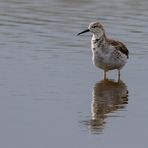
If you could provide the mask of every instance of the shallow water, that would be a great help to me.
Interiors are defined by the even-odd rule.
[[[147,92],[148,58],[148,44],[147,40],[148,34],[148,28],[147,24],[148,20],[148,0],[111,0],[108,4],[108,0],[94,0],[90,1],[86,0],[10,0],[0,0],[0,98],[0,147],[7,148],[9,147],[14,148],[38,148],[55,147],[70,148],[83,147],[87,148],[94,147],[107,147],[114,148],[118,147],[122,148],[129,147],[139,148],[148,145],[147,136],[148,138],[148,128],[147,130],[148,121],[147,114],[148,110],[147,106],[148,102]],[[93,66],[91,59],[90,42],[91,34],[86,34],[78,37],[76,34],[85,29],[91,21],[99,20],[104,24],[108,36],[123,41],[127,46],[130,52],[130,57],[126,66],[122,71],[121,81],[117,84],[117,72],[113,71],[109,73],[110,80],[106,81],[103,80],[103,72]]]

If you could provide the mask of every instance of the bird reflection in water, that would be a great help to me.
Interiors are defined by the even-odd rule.
[[[92,95],[92,99],[91,110],[92,111],[91,116],[91,120],[90,120],[87,122],[88,126],[93,133],[99,133],[101,134],[103,132],[104,126],[106,122],[105,121],[106,118],[109,117],[109,113],[112,113],[118,110],[123,110],[126,106],[127,103],[128,105],[128,93],[127,86],[121,80],[117,82],[116,82],[112,80],[103,80],[98,83],[96,83],[93,89]]]

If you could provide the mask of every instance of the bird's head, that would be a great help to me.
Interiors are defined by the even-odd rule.
[[[99,22],[93,22],[89,24],[88,29],[85,30],[79,33],[78,35],[88,32],[90,32],[98,36],[101,36],[106,33],[105,32],[103,25]]]

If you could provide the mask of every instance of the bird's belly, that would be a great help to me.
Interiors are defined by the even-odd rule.
[[[102,55],[95,53],[93,53],[92,59],[95,66],[107,71],[109,70],[120,69],[125,65],[127,58],[125,57],[121,57],[123,56],[119,57],[112,57],[108,55]]]

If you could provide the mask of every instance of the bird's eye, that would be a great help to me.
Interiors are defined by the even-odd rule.
[[[94,28],[98,27],[96,26],[92,27]]]

